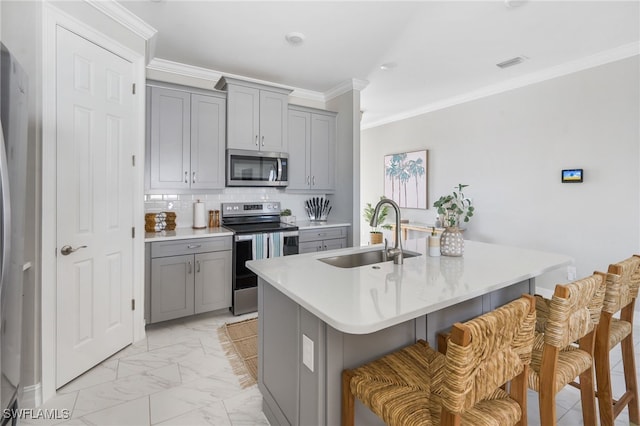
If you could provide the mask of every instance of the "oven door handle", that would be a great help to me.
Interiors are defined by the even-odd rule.
[[[241,241],[249,241],[254,239],[254,236],[252,235],[237,235],[236,234],[235,239],[236,242]]]

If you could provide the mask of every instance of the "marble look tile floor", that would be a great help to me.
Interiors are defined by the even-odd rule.
[[[226,322],[234,322],[256,316],[252,314],[235,317],[228,313],[218,314],[206,314],[185,319],[171,321],[147,327],[147,338],[124,349],[60,389],[57,395],[40,408],[70,410],[71,418],[67,420],[23,420],[20,424],[45,426],[58,424],[67,426],[176,425],[257,426],[269,424],[261,411],[261,395],[256,385],[242,390],[217,337],[217,329]],[[559,393],[556,400],[559,426],[582,425],[582,417],[579,390],[569,387]],[[539,426],[537,394],[530,391],[528,401],[528,419],[531,426]],[[614,391],[624,386],[620,350],[614,350]],[[634,334],[636,345],[636,366],[640,368],[640,327],[636,327]],[[627,409],[616,420],[616,426],[629,425]]]

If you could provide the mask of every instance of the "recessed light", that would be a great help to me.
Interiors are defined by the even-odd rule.
[[[386,63],[382,63],[384,64],[380,65],[380,69],[384,71],[388,71],[393,69],[397,67],[397,63],[393,62],[388,62]]]
[[[297,46],[303,43],[305,39],[305,35],[303,33],[297,32],[291,32],[287,34],[286,33],[285,38],[289,44],[293,46]]]

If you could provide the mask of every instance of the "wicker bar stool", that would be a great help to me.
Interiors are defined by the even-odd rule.
[[[593,359],[596,327],[599,321],[604,298],[606,274],[597,272],[591,276],[563,285],[557,285],[552,299],[548,300],[536,295],[536,307],[537,315],[536,334],[529,373],[529,388],[538,392],[540,419],[542,425],[556,425],[557,421],[555,395],[563,388],[579,376],[583,417],[584,425],[596,425],[595,392],[593,373]]]
[[[635,302],[640,284],[640,256],[636,255],[621,262],[609,266],[607,277],[607,285],[601,317],[596,334],[595,353],[595,362],[597,386],[597,393],[600,415],[600,421],[603,426],[613,425],[615,419],[625,407],[629,406],[629,420],[636,424],[640,424],[640,418],[638,404],[638,390],[633,339],[632,334]],[[610,371],[610,350],[619,344],[621,348],[626,390],[618,400],[613,399]],[[620,311],[619,320],[612,316]]]
[[[387,424],[400,426],[469,424],[478,425],[526,425],[526,399],[528,370],[533,342],[535,323],[535,299],[528,294],[495,310],[462,324],[456,322],[452,329],[446,355],[436,352],[423,340],[352,370],[344,370],[342,374],[342,426],[354,426],[354,403],[356,397]],[[509,394],[499,387],[510,380]]]

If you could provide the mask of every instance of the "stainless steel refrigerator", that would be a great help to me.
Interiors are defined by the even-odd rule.
[[[12,415],[18,407],[18,398],[20,391],[23,286],[24,262],[24,244],[26,191],[26,166],[28,131],[27,88],[27,78],[22,68],[4,45],[0,42],[0,124],[2,128],[0,135],[0,315],[0,366],[1,374],[0,397],[3,411],[0,415],[1,424],[16,423],[16,418]]]

